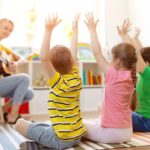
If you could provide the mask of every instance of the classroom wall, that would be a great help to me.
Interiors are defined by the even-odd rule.
[[[142,42],[143,45],[145,46],[149,46],[150,44],[150,24],[149,17],[150,1],[148,0],[130,0],[129,3],[130,17],[134,27],[135,26],[136,26],[140,28],[141,30],[140,38]]]
[[[100,25],[99,34],[102,42],[104,46],[112,48],[111,47],[113,46],[119,42],[120,42],[119,36],[117,34],[116,26],[121,24],[123,19],[128,17],[129,18],[130,18],[134,26],[136,26],[140,27],[142,31],[140,36],[141,40],[142,41],[144,46],[149,45],[150,41],[149,39],[150,29],[149,30],[150,25],[150,21],[148,20],[149,16],[149,11],[150,1],[148,0],[99,0],[94,2],[96,2],[96,7],[98,7],[94,9],[96,13],[98,13],[97,17],[99,17],[100,21]],[[0,0],[0,15],[2,15],[2,5],[4,8],[4,1]],[[13,34],[17,33],[15,32],[17,31],[13,32],[11,37],[8,40],[12,41]],[[16,28],[19,30],[19,26],[14,29],[16,30]],[[24,41],[24,38],[20,38],[23,39]],[[6,39],[4,42],[7,41]]]
[[[105,0],[105,22],[106,42],[106,46],[108,46],[110,48],[119,42],[120,42],[120,39],[117,33],[117,31],[116,26],[121,24],[123,19],[129,17],[129,13],[128,0]]]
[[[110,48],[119,42],[120,42],[119,36],[117,34],[116,25],[120,25],[122,23],[123,19],[128,18],[131,20],[133,29],[135,28],[135,26],[140,28],[141,30],[140,39],[145,47],[150,45],[150,37],[149,39],[150,31],[150,24],[149,17],[150,1],[148,0],[105,0],[105,21],[106,39],[106,46],[108,46]],[[134,32],[133,33],[134,29],[130,32],[131,36],[132,36]]]

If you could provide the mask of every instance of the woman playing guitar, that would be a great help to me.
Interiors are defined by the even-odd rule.
[[[7,48],[3,45],[1,43],[2,40],[8,37],[13,30],[14,26],[13,22],[11,20],[4,18],[2,19],[0,19],[0,97],[7,97],[13,99],[5,105],[3,107],[3,113],[7,112],[7,110],[12,104],[12,108],[10,114],[9,114],[4,118],[7,123],[14,124],[16,121],[19,115],[19,109],[22,103],[26,102],[32,99],[33,97],[33,91],[29,86],[29,78],[26,74],[20,73],[22,74],[13,74],[15,71],[17,66],[22,63],[22,60],[20,56],[15,53],[11,50]],[[4,53],[12,58],[11,61],[10,61],[3,57],[3,55]]]

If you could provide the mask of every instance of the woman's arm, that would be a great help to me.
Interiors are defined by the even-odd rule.
[[[86,19],[85,23],[87,26],[90,33],[91,43],[93,52],[97,62],[99,66],[104,73],[106,73],[108,68],[110,65],[107,61],[103,55],[101,51],[101,47],[100,43],[98,39],[96,28],[99,20],[94,20],[94,18],[93,13],[87,13],[86,15]]]

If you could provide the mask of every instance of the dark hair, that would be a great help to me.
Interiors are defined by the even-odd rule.
[[[136,61],[137,63],[136,49],[130,44],[126,43],[123,43],[119,44],[114,47],[113,46],[112,52],[114,59],[120,58],[119,59],[124,67],[129,70],[131,70],[131,74],[134,87],[136,86],[137,77],[136,76]],[[134,91],[132,95],[131,102],[130,106],[132,110],[135,110],[137,105],[137,101],[135,88]]]
[[[150,47],[145,47],[141,49],[141,54],[145,62],[148,62],[150,65]]]
[[[58,45],[54,46],[52,49],[51,47],[50,54],[50,58],[51,62],[54,67],[56,71],[63,75],[66,74],[70,73],[72,70],[73,64],[73,60],[70,50],[66,47],[62,45]]]

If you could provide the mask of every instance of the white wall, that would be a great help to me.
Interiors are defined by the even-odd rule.
[[[120,39],[118,35],[117,34],[116,26],[121,24],[123,20],[123,19],[128,18],[131,20],[133,29],[131,33],[132,36],[135,27],[139,27],[141,30],[140,38],[144,46],[149,46],[150,44],[150,24],[149,17],[150,1],[148,0],[105,0],[105,17],[106,41],[106,46],[108,46],[110,48],[119,42],[120,42]]]
[[[106,46],[111,47],[113,46],[119,42],[120,42],[120,39],[117,33],[117,31],[116,26],[121,24],[124,18],[125,18],[129,17],[129,13],[128,0],[105,0],[105,22],[106,28],[105,26],[106,30]]]
[[[136,26],[140,28],[141,29],[141,33],[140,38],[144,46],[150,46],[150,20],[149,20],[150,1],[148,0],[130,0],[129,3],[130,17],[134,27],[135,26]]]

